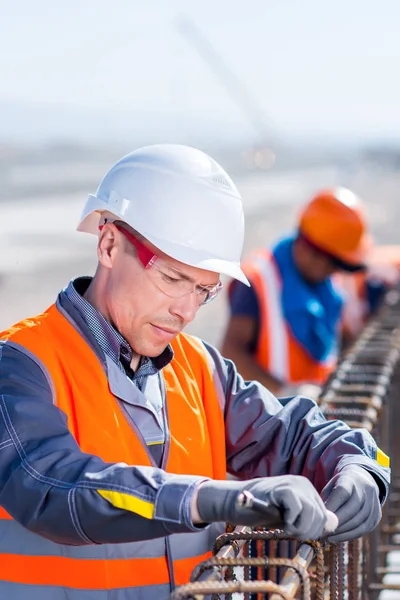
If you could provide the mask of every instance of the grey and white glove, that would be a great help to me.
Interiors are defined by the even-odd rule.
[[[253,527],[260,526],[268,528],[281,528],[291,536],[302,540],[319,538],[323,533],[329,514],[320,496],[310,481],[303,476],[285,475],[284,476],[268,477],[243,481],[220,481],[210,480],[202,483],[198,491],[197,508],[203,522],[226,521],[239,525],[245,525]],[[256,501],[266,503],[263,513],[243,504],[243,492],[250,492]]]
[[[328,541],[336,543],[353,539],[360,537],[372,531],[378,524],[382,515],[378,485],[373,476],[365,469],[357,465],[349,465],[331,479],[320,493],[327,509],[335,513],[339,520],[339,524],[334,534],[328,537]]]

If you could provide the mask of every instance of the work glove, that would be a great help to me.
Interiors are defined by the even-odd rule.
[[[243,481],[218,481],[212,480],[204,482],[199,488],[197,506],[200,517],[206,523],[218,521],[226,521],[238,525],[246,525],[251,527],[278,528],[282,529],[291,537],[303,540],[308,539],[317,539],[322,535],[330,513],[325,507],[318,493],[309,480],[302,476],[284,475],[285,476],[268,477]],[[337,520],[329,531],[333,531],[337,524]]]
[[[372,531],[378,524],[382,515],[379,497],[379,488],[373,476],[364,468],[357,465],[349,465],[331,479],[320,493],[327,509],[335,513],[339,521],[339,525],[332,536],[328,537],[329,542],[341,542],[360,537]]]

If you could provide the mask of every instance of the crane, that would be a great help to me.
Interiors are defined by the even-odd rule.
[[[225,87],[250,122],[257,136],[257,142],[246,159],[250,162],[250,166],[258,168],[270,168],[274,163],[276,154],[270,149],[271,127],[267,125],[267,121],[264,112],[247,89],[239,79],[235,73],[226,63],[209,40],[195,23],[187,17],[180,17],[176,23],[177,30],[195,47],[199,55],[214,72],[218,79]]]

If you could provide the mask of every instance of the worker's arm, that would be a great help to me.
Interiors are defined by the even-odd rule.
[[[278,395],[284,384],[262,368],[255,357],[255,352],[260,322],[260,311],[255,290],[239,282],[234,282],[228,298],[230,305],[230,316],[222,345],[222,354],[233,361],[238,371],[245,380],[258,381],[273,393]]]
[[[98,457],[82,452],[68,428],[66,416],[52,402],[51,381],[44,371],[30,356],[5,343],[0,348],[0,504],[18,522],[28,529],[56,542],[77,545],[133,541],[163,537],[169,534],[196,530],[191,517],[191,498],[196,487],[207,478],[188,475],[174,475],[157,468],[106,463]],[[123,509],[115,507],[119,503]]]
[[[77,545],[141,541],[204,528],[209,523],[231,520],[254,526],[284,527],[292,537],[303,539],[320,536],[324,532],[329,515],[313,486],[303,478],[289,476],[260,479],[248,482],[216,481],[203,477],[169,474],[158,468],[105,463],[99,458],[81,451],[68,429],[65,415],[52,403],[51,381],[45,371],[27,355],[8,345],[0,346],[0,503],[15,520],[31,531],[58,543]],[[238,500],[246,492],[263,506],[263,510],[254,510]],[[211,539],[215,530],[210,529]]]
[[[230,318],[226,331],[222,346],[222,354],[233,361],[242,377],[247,380],[257,381],[278,396],[284,384],[278,380],[262,368],[257,361],[251,347],[252,342],[256,336],[258,327],[258,322],[254,317],[242,315],[237,315]]]
[[[353,430],[341,421],[327,421],[313,400],[300,396],[278,400],[264,387],[256,382],[246,382],[238,373],[233,363],[223,358],[217,350],[208,344],[204,344],[208,351],[215,378],[219,379],[222,388],[225,392],[226,403],[224,408],[226,436],[227,462],[229,472],[243,479],[285,474],[305,475],[320,492],[333,476],[349,466],[360,466],[370,472],[378,483],[381,501],[385,499],[388,491],[390,472],[384,465],[386,458],[378,449],[372,436],[364,429]]]

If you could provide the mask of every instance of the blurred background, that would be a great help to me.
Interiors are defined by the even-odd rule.
[[[318,0],[120,0],[69,0],[63,3],[46,0],[0,0],[0,252],[0,329],[48,307],[72,276],[94,273],[96,238],[74,231],[87,194],[94,191],[106,170],[122,155],[142,145],[159,142],[174,142],[197,146],[217,159],[227,170],[243,194],[246,216],[246,251],[257,244],[270,244],[275,237],[293,227],[299,205],[320,187],[335,184],[347,185],[366,199],[373,234],[379,242],[399,243],[400,93],[399,70],[400,58],[400,3],[396,0],[337,0],[329,2]],[[189,330],[218,345],[226,317],[226,302],[220,300],[202,309]]]

